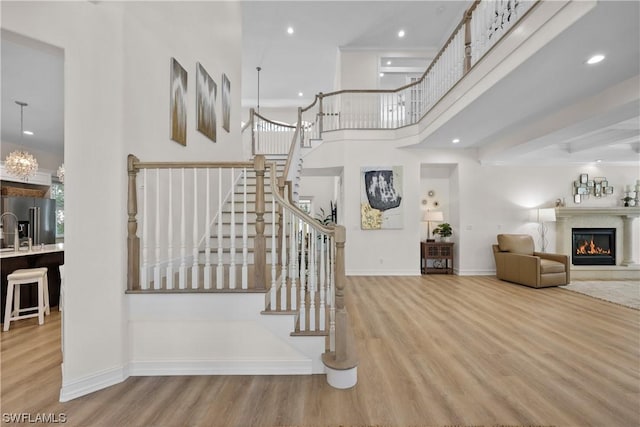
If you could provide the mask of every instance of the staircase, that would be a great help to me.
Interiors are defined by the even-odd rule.
[[[344,233],[323,227],[291,203],[297,191],[293,180],[285,181],[292,167],[299,171],[301,164],[299,159],[290,167],[290,152],[288,156],[256,155],[253,162],[221,163],[143,163],[129,156],[128,323],[130,334],[130,374],[136,375],[259,374],[300,374],[327,373],[329,383],[340,388],[352,387],[356,380],[355,358],[335,346],[343,345],[342,330],[344,306],[340,284],[344,282],[344,255]],[[138,218],[142,226],[138,237]]]

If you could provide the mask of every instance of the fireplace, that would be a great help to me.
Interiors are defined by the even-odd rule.
[[[616,243],[615,238],[616,228],[572,228],[572,261],[573,265],[616,265],[615,250]]]

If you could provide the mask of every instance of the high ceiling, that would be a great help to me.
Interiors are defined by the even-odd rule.
[[[247,1],[242,3],[243,46],[242,61],[242,103],[244,107],[256,107],[258,94],[258,73],[255,67],[260,67],[260,106],[272,107],[309,105],[316,93],[333,91],[338,49],[349,50],[374,50],[382,54],[403,51],[429,52],[436,53],[462,18],[471,1]],[[405,30],[405,37],[397,37],[400,30]],[[289,27],[293,28],[294,34],[286,33]]]
[[[539,162],[588,162],[597,159],[616,163],[640,161],[640,106],[637,101],[615,108],[605,109],[603,101],[613,86],[640,76],[640,1],[599,1],[593,9],[429,137],[422,144],[429,147],[449,147],[452,136],[463,140],[456,148],[477,148],[480,160],[490,163]],[[317,92],[333,91],[339,50],[374,51],[382,58],[403,53],[410,57],[403,66],[413,66],[438,51],[469,5],[469,1],[258,1],[241,3],[243,18],[242,91],[243,107],[255,106],[257,101],[257,66],[261,66],[260,79],[260,106],[306,106]],[[25,110],[25,129],[34,128],[35,136],[24,136],[25,145],[52,151],[63,149],[63,50],[2,31],[2,140],[20,142],[20,109],[13,101],[20,100],[31,104]],[[570,116],[573,110],[585,110],[595,104],[592,115],[578,117],[559,126],[549,126],[555,117]],[[606,60],[592,68],[583,63],[594,52],[606,53]],[[401,28],[407,33],[403,39],[396,35]],[[290,36],[286,30],[290,26],[295,30]]]

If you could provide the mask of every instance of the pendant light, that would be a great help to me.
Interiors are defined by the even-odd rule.
[[[21,112],[21,149],[12,152],[5,158],[5,170],[10,175],[26,180],[34,176],[38,169],[38,163],[34,156],[24,150],[23,137],[24,139],[23,118],[23,109],[29,104],[19,101],[14,101],[20,106]]]

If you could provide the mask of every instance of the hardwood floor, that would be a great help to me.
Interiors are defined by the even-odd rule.
[[[40,328],[34,318],[21,322],[2,335],[2,421],[7,413],[65,414],[69,426],[454,426],[530,425],[628,427],[640,425],[640,312],[558,288],[533,289],[501,282],[492,277],[427,276],[423,277],[349,277],[347,303],[354,327],[360,359],[358,386],[342,391],[328,387],[324,375],[302,376],[133,377],[120,384],[64,404],[58,402],[60,383],[59,313],[55,311]]]

